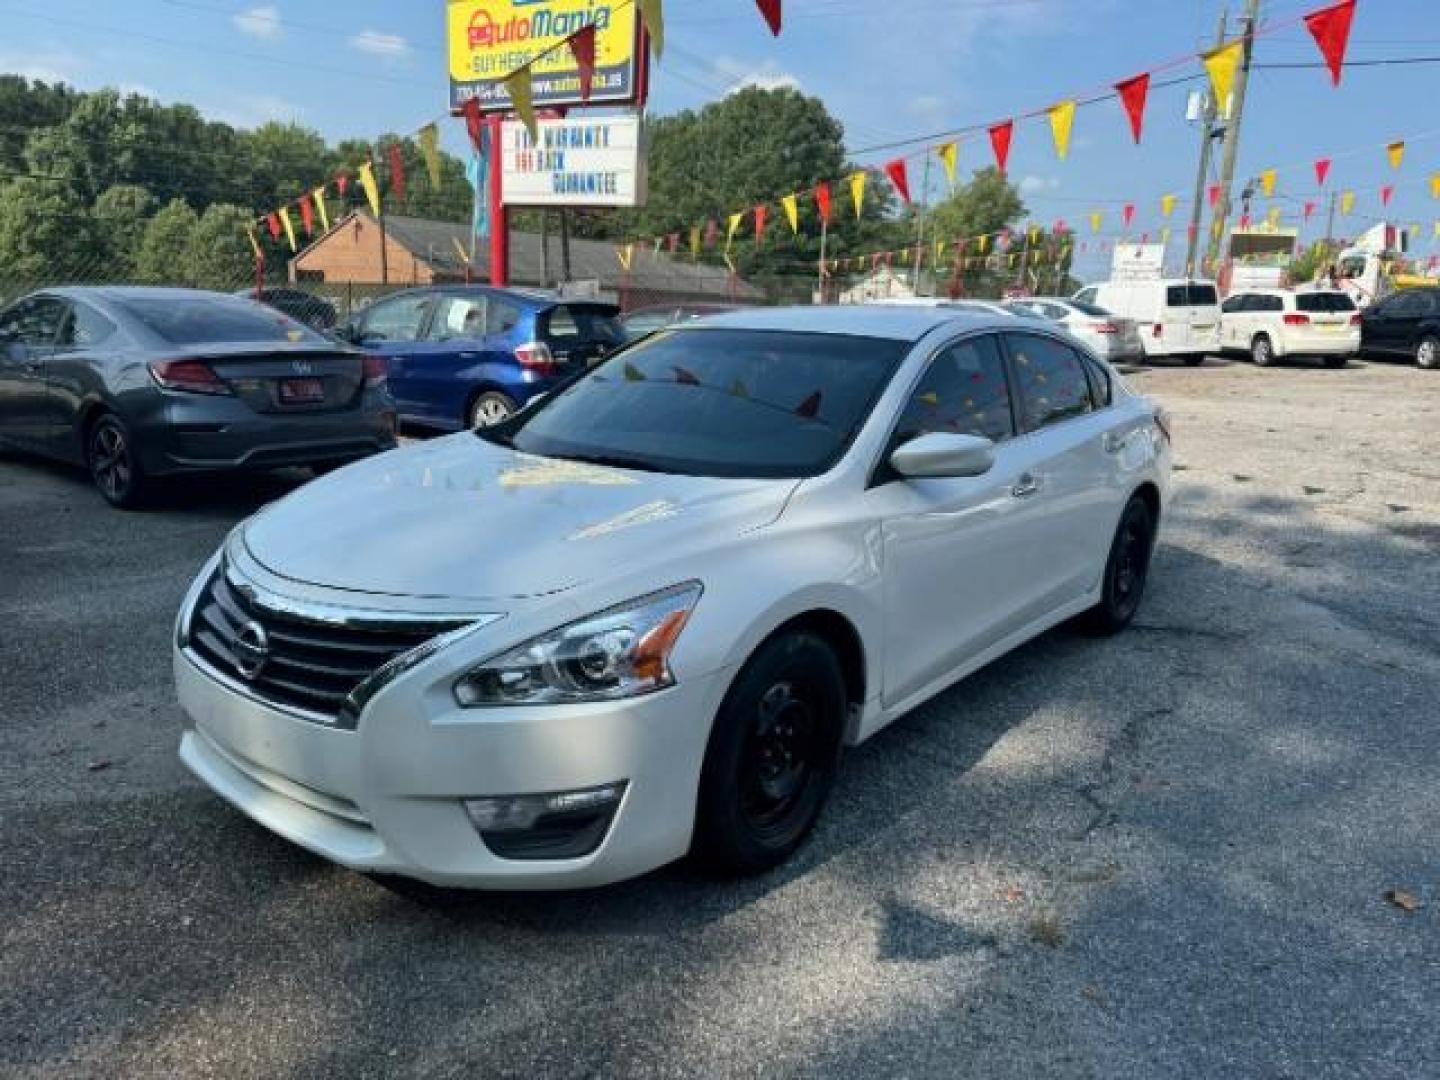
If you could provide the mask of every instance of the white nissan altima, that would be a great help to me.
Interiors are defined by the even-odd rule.
[[[500,425],[439,439],[369,459],[305,486],[239,525],[193,583],[177,622],[173,671],[187,721],[179,754],[211,789],[278,834],[351,868],[451,885],[516,888],[591,886],[630,877],[691,852],[719,870],[746,874],[780,864],[810,832],[832,787],[843,750],[1022,641],[1076,615],[1101,633],[1125,627],[1139,606],[1168,487],[1171,453],[1165,415],[1071,339],[1040,324],[942,309],[836,307],[742,311],[649,335]]]

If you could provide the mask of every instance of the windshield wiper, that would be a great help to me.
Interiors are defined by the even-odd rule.
[[[565,452],[544,454],[544,456],[560,460],[565,460],[605,467],[609,467],[661,473],[667,473],[671,471],[645,459],[602,453]]]

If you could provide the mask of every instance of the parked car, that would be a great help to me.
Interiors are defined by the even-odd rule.
[[[1029,313],[1024,313],[1013,311],[998,302],[968,299],[953,299],[946,297],[918,297],[905,299],[886,298],[868,301],[869,304],[888,306],[917,306],[995,315],[1014,316],[1018,314],[1031,317]]]
[[[323,297],[301,290],[281,287],[267,287],[259,290],[252,288],[238,291],[235,295],[258,301],[275,308],[310,327],[323,332],[334,328],[338,321],[338,313],[333,303]]]
[[[1223,352],[1249,354],[1257,366],[1267,366],[1284,357],[1312,356],[1321,359],[1326,367],[1339,368],[1361,351],[1361,317],[1351,296],[1339,290],[1254,289],[1231,294],[1221,306],[1221,348]]]
[[[1367,308],[1361,313],[1361,348],[1364,353],[1392,357],[1412,357],[1421,368],[1440,369],[1440,288],[1413,288],[1402,290]]]
[[[403,422],[444,430],[481,427],[502,421],[532,400],[599,360],[625,340],[614,304],[560,299],[551,293],[459,285],[407,290],[374,302],[340,333],[343,338],[387,359],[390,389]]]
[[[0,312],[0,438],[39,453],[87,467],[102,495],[115,506],[141,505],[156,478],[184,473],[304,465],[326,468],[388,449],[395,445],[395,412],[385,389],[383,363],[326,339],[277,310],[222,293],[180,289],[74,286],[30,294]]]
[[[186,721],[179,756],[213,790],[278,834],[349,867],[450,885],[519,888],[591,886],[633,876],[691,852],[728,873],[758,872],[784,861],[810,832],[832,787],[841,751],[1020,643],[1075,615],[1099,632],[1120,631],[1137,613],[1169,484],[1171,452],[1164,414],[1069,337],[1043,323],[935,310],[855,306],[752,310],[717,316],[636,342],[503,424],[413,445],[306,485],[239,526],[194,580],[177,619],[174,671]]]
[[[620,321],[626,340],[632,340],[662,328],[709,315],[735,310],[735,305],[694,303],[679,305],[662,305],[637,308],[625,314]]]
[[[1034,297],[1005,302],[1004,308],[1017,313],[1038,316],[1057,323],[1097,354],[1112,362],[1129,362],[1143,360],[1144,353],[1136,323],[1131,319],[1117,317],[1105,309],[1085,301],[1050,297]]]
[[[1120,318],[1135,320],[1138,325],[1142,349],[1146,359],[1176,358],[1191,366],[1201,365],[1206,355],[1218,351],[1220,315],[1218,289],[1213,281],[1182,279],[1157,279],[1134,281],[1112,281],[1086,287],[1073,294],[1072,301],[1098,307]]]

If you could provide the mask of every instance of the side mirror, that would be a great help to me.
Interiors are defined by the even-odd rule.
[[[983,475],[991,469],[994,463],[994,442],[984,437],[954,433],[929,433],[908,441],[891,454],[890,463],[896,472],[907,479],[972,477]]]

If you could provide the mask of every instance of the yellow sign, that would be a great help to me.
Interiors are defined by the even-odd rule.
[[[532,60],[533,104],[538,107],[581,103],[579,68],[566,39],[589,24],[595,26],[595,67],[589,104],[629,103],[637,97],[637,42],[639,30],[635,4],[614,0],[449,0],[447,7],[447,35],[452,107],[457,108],[473,96],[484,109],[506,109],[510,102],[503,80]]]

